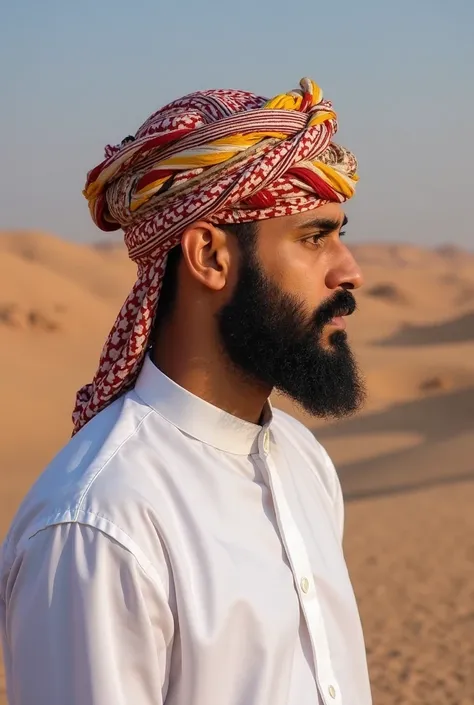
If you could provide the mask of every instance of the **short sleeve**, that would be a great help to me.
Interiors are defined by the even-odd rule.
[[[164,589],[148,576],[133,554],[111,538],[94,527],[75,523],[66,523],[45,528],[29,540],[25,549],[12,566],[5,603],[7,687],[11,702],[17,705],[83,705],[161,705],[166,697],[173,632],[173,618]]]

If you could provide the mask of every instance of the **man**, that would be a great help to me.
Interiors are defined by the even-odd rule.
[[[309,412],[321,417],[337,417],[357,410],[364,393],[344,330],[344,317],[355,310],[352,290],[362,285],[360,270],[341,239],[345,218],[340,204],[352,195],[357,178],[355,157],[331,141],[337,128],[336,115],[316,84],[305,78],[298,90],[269,100],[242,91],[210,90],[178,99],[150,117],[134,136],[106,150],[106,159],[89,173],[85,191],[95,223],[104,230],[123,229],[131,258],[138,264],[138,278],[105,344],[94,380],[77,394],[73,437],[41,476],[21,506],[4,544],[1,568],[2,616],[8,691],[11,705],[315,705],[368,705],[371,701],[361,625],[342,550],[343,502],[336,472],[324,449],[299,422],[272,407],[268,399],[273,389],[283,391]]]

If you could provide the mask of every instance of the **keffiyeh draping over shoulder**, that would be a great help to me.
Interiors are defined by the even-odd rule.
[[[84,191],[94,222],[104,231],[123,229],[129,254],[138,266],[137,281],[121,309],[101,353],[98,369],[92,382],[79,390],[73,415],[74,433],[121,393],[133,386],[147,350],[168,253],[178,243],[185,228],[201,218],[218,225],[265,219],[308,211],[328,202],[343,202],[354,194],[357,164],[354,154],[331,141],[337,130],[337,118],[330,102],[323,100],[321,89],[310,79],[302,79],[299,89],[269,100],[240,90],[212,90],[195,93],[174,101],[152,115],[132,137],[126,139],[119,145],[106,147],[104,161],[89,173]]]

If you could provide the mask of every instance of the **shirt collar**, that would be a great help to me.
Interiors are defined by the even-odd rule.
[[[241,455],[247,455],[258,452],[258,438],[262,431],[262,426],[245,421],[232,415],[196,396],[177,384],[158,369],[147,354],[135,385],[135,392],[144,402],[169,422],[188,435],[220,450]],[[273,419],[271,403],[267,400],[263,417],[265,430]]]

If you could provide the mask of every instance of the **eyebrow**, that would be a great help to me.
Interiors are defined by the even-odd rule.
[[[343,227],[348,224],[348,219],[345,214],[342,223],[338,219],[328,218],[316,218],[310,221],[308,221],[298,227],[298,230],[317,230],[320,232],[330,233]]]

